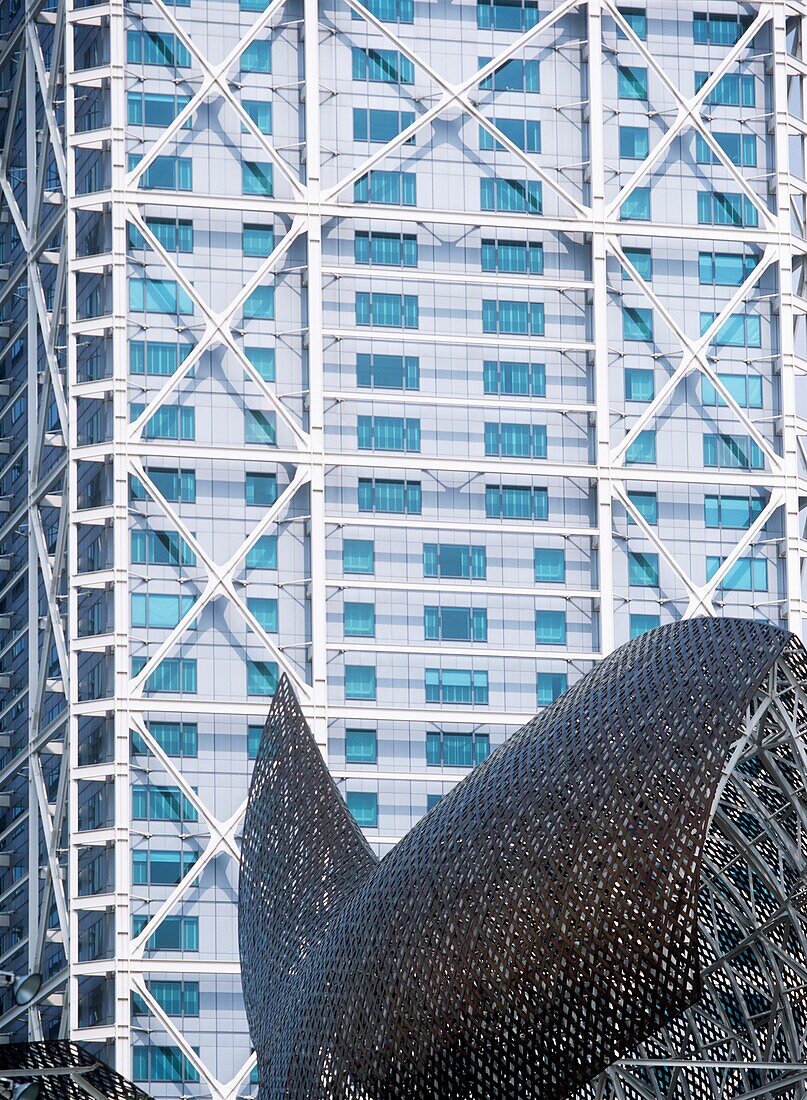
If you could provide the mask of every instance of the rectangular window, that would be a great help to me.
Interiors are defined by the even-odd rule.
[[[373,325],[381,327],[390,327],[416,329],[419,324],[418,296],[411,295],[376,292],[355,292],[355,312],[356,324],[360,326]]]
[[[166,1014],[170,1016],[199,1016],[199,982],[193,981],[159,980],[149,980],[147,984],[151,994]]]
[[[371,701],[376,699],[376,669],[371,666],[344,665],[344,691],[346,699],[363,700]]]
[[[382,512],[396,514],[421,514],[422,508],[421,482],[384,479],[358,479],[358,509],[362,512]]]
[[[192,595],[153,593],[131,593],[131,626],[138,628],[169,629],[176,626],[193,605],[195,601]]]
[[[630,614],[629,621],[629,631],[631,639],[637,638],[648,631],[657,628],[660,624],[660,617],[656,614]]]
[[[485,492],[486,514],[488,518],[543,520],[548,518],[548,492],[546,488],[537,488],[518,486],[487,486]]]
[[[534,214],[542,214],[542,187],[540,181],[514,180],[494,177],[480,179],[480,206],[483,211],[489,211]]]
[[[194,311],[193,303],[189,295],[175,280],[132,278],[129,282],[129,307],[134,312],[150,312],[169,315],[192,315]]]
[[[367,231],[356,231],[354,239],[354,256],[356,264],[372,264],[376,265],[416,267],[418,262],[418,251],[416,235]]]
[[[625,400],[647,403],[654,399],[654,370],[647,368],[626,368],[624,372],[625,394]]]
[[[427,605],[424,609],[424,640],[461,641],[487,642],[487,612],[485,608],[451,608]]]
[[[658,502],[656,492],[640,491],[630,491],[628,494],[629,499],[634,506],[639,515],[650,525],[654,526],[658,524]]]
[[[768,563],[765,558],[740,557],[729,570],[719,587],[724,591],[757,592],[768,592]],[[706,556],[706,577],[707,581],[711,580],[725,560],[722,556]]]
[[[643,160],[649,155],[649,132],[647,127],[619,126],[619,152],[621,158]]]
[[[400,133],[413,124],[415,117],[413,112],[383,109],[365,108],[353,108],[353,141],[364,141],[384,144],[392,140]],[[410,137],[407,142],[414,142],[414,137]]]
[[[367,80],[371,82],[398,84],[412,84],[414,80],[414,63],[396,50],[353,47],[352,52],[352,75],[354,80]]]
[[[191,344],[171,342],[134,340],[129,342],[129,370],[132,375],[150,375],[169,376],[174,373],[193,348]]]
[[[140,188],[144,189],[189,191],[193,189],[192,176],[192,159],[188,157],[162,155],[155,158],[141,176],[139,182]],[[128,171],[134,171],[141,157],[137,154],[129,154]]]
[[[191,871],[199,856],[198,852],[183,850],[151,850],[141,849],[132,851],[132,877],[134,885],[177,885]]]
[[[345,755],[347,763],[372,764],[377,763],[377,730],[371,730],[348,728],[345,732]]]
[[[564,583],[566,578],[565,561],[565,553],[564,549],[546,548],[536,548],[534,552],[534,577],[536,582],[543,583]]]
[[[170,125],[190,101],[190,97],[176,94],[129,92],[127,96],[127,121],[129,125],[143,125],[164,128]],[[186,128],[192,125],[189,117],[184,124]]]
[[[700,191],[697,196],[698,224],[728,225],[750,227],[754,228],[758,226],[758,211],[750,199],[739,193],[711,191]]]
[[[462,704],[470,704],[487,705],[489,701],[488,675],[486,671],[460,669],[456,670],[432,669],[426,668],[425,673],[425,699],[427,703]]]
[[[705,467],[720,467],[740,469],[764,469],[763,452],[756,442],[746,435],[712,433],[703,435],[703,461]]]
[[[146,949],[150,951],[182,951],[199,952],[198,916],[169,916],[164,918],[147,942]],[[149,917],[144,915],[133,916],[133,935],[137,937],[149,921]]]
[[[247,660],[247,694],[258,696],[272,696],[276,690],[278,679],[278,668],[276,662],[256,660]]]
[[[357,791],[346,791],[346,804],[357,825],[363,828],[378,828],[378,796],[377,792]]]
[[[705,103],[711,105],[719,105],[755,107],[756,103],[755,90],[755,78],[753,74],[730,73],[723,76],[718,82],[712,91],[706,98]],[[710,73],[697,71],[695,75],[695,92],[697,93],[709,79]]]
[[[544,335],[545,316],[543,303],[534,303],[490,300],[484,299],[482,303],[482,332],[491,334]]]
[[[537,674],[537,706],[542,707],[549,706],[566,691],[568,686],[567,675],[563,673],[555,673],[543,672]]]
[[[421,440],[420,419],[378,416],[358,416],[357,421],[357,441],[358,449],[419,452]]]
[[[764,507],[764,502],[760,497],[738,496],[718,494],[705,496],[704,507],[704,519],[706,528],[723,528],[743,530],[748,529],[761,513]]]
[[[507,424],[485,423],[484,430],[485,456],[510,457],[547,458],[547,433],[545,425]]]
[[[646,429],[639,432],[635,439],[627,448],[625,458],[626,464],[636,464],[640,463],[651,464],[656,464],[656,432],[652,429]]]
[[[357,386],[364,388],[410,389],[419,390],[419,359],[415,357],[395,355],[358,353],[356,361]]]
[[[653,338],[653,312],[651,308],[623,306],[623,339],[627,342],[651,342]]]
[[[265,412],[261,410],[246,409],[244,414],[245,420],[245,443],[250,444],[255,444],[272,446],[276,445],[276,429],[275,414],[271,412]]]
[[[247,359],[260,376],[264,381],[274,381],[276,376],[275,371],[275,348],[245,346],[243,350]]]
[[[532,92],[536,93],[540,91],[540,72],[538,60],[531,60],[511,59],[495,69],[493,73],[479,82],[479,89],[483,91],[505,91]],[[491,61],[491,57],[478,57],[478,69],[486,67]]]
[[[267,258],[275,248],[275,237],[273,227],[245,224],[242,230],[242,249],[244,256],[260,258]]]
[[[485,394],[516,396],[531,396],[544,397],[546,393],[546,378],[545,365],[513,361],[485,361],[483,365],[483,388]]]
[[[247,602],[247,607],[261,627],[268,633],[278,633],[278,602],[276,598],[256,597],[248,597]]]
[[[477,28],[484,29],[522,32],[536,25],[539,18],[537,0],[477,0]]]
[[[619,7],[618,11],[636,36],[636,37],[646,42],[648,30],[646,10],[643,8],[627,8]],[[626,37],[622,31],[618,29],[618,37],[622,38]]]
[[[151,468],[147,472],[157,491],[169,502],[188,503],[196,503],[196,483],[195,472],[191,470],[176,470]],[[133,474],[130,480],[131,494],[133,499],[148,499],[144,487]]]
[[[761,320],[759,316],[746,313],[735,313],[728,317],[712,338],[711,343],[717,346],[760,348],[762,343],[761,334]],[[716,314],[709,312],[701,312],[700,316],[701,334],[705,333],[714,321]]]
[[[192,803],[181,791],[179,787],[136,784],[132,788],[132,818],[136,820],[187,821],[198,821],[198,814]]]
[[[190,53],[174,34],[151,31],[141,31],[129,30],[127,34],[127,59],[129,63],[171,67],[190,67]]]
[[[756,267],[756,259],[752,256],[733,253],[723,253],[701,252],[699,256],[699,280],[701,284],[738,287],[749,277]]]
[[[657,588],[659,584],[659,564],[658,553],[629,552],[628,556],[629,576],[629,582],[630,586],[651,587]]]
[[[490,753],[489,735],[485,734],[464,734],[436,732],[428,732],[426,736],[426,754],[427,766],[470,768],[486,759]]]
[[[376,621],[374,604],[370,602],[345,601],[343,608],[343,629],[345,637],[375,637]]]
[[[247,753],[249,761],[257,758],[263,734],[263,726],[258,724],[248,724],[247,729]]]
[[[133,1081],[168,1082],[199,1082],[199,1073],[177,1045],[150,1046],[134,1046],[133,1051]]]
[[[245,501],[247,505],[253,505],[267,507],[271,506],[277,500],[277,478],[275,474],[265,473],[252,473],[248,472],[245,477]]]
[[[193,224],[190,220],[174,218],[145,218],[146,225],[166,251],[185,253],[192,253],[194,245],[193,240]],[[150,248],[140,230],[133,223],[128,223],[128,248],[133,249],[146,249]]]
[[[567,634],[566,611],[538,610],[536,614],[536,644],[562,645],[566,643]]]
[[[649,221],[651,217],[650,187],[635,187],[620,207],[620,220],[630,220]]]
[[[277,535],[261,535],[251,549],[247,552],[245,564],[248,569],[260,569],[273,570],[277,569]]]
[[[756,167],[757,163],[757,138],[752,134],[713,132],[712,136],[734,165]],[[719,158],[702,135],[696,134],[696,162],[700,164],[719,164]]]
[[[257,319],[274,320],[275,314],[275,290],[273,286],[260,286],[255,288],[243,304],[243,319]]]
[[[652,280],[652,253],[650,249],[633,247],[624,247],[625,256],[635,269],[638,275],[646,281]]]
[[[625,66],[618,66],[618,96],[622,99],[646,101],[648,97],[647,67]]]
[[[706,44],[726,46],[734,45],[742,36],[751,24],[753,17],[746,15],[707,13],[695,13],[693,17],[693,42],[697,44]]]
[[[381,22],[414,23],[414,0],[365,0],[364,6]],[[352,19],[358,19],[363,18],[353,10]]]
[[[257,195],[267,197],[273,197],[273,167],[270,163],[244,161],[242,165],[242,194],[247,195]]]
[[[267,135],[271,135],[272,131],[272,110],[271,103],[261,100],[242,99],[241,104],[249,118],[253,121],[260,132]],[[248,132],[248,126],[242,123],[242,132]]]
[[[762,376],[753,376],[742,374],[730,374],[723,372],[718,372],[718,379],[738,405],[744,408],[763,408],[762,389]],[[704,375],[701,378],[701,397],[703,405],[712,406],[726,406],[727,402],[717,390],[712,381]]]
[[[499,131],[514,145],[525,152],[536,153],[541,153],[541,133],[540,122],[533,120],[506,118],[494,118],[488,120],[495,129]],[[487,127],[479,126],[479,146],[481,150],[504,151],[505,147]]]
[[[240,69],[241,73],[256,73],[267,74],[271,73],[271,42],[267,40],[252,41],[241,54]]]
[[[195,410],[193,406],[168,405],[161,405],[148,420],[143,430],[143,438],[147,440],[157,440],[162,439],[186,441],[191,441],[195,439]],[[145,406],[139,403],[131,403],[130,408],[130,417],[133,422],[143,413]]]
[[[343,573],[367,574],[372,575],[375,570],[374,541],[362,539],[343,539],[342,557]]]
[[[388,171],[373,169],[354,183],[354,203],[375,203],[379,204],[412,206],[416,205],[416,176],[414,172]]]
[[[197,663],[195,659],[187,658],[164,658],[145,683],[145,692],[150,693],[197,694]],[[132,677],[137,676],[145,664],[145,657],[132,658]]]
[[[485,272],[498,272],[524,274],[543,274],[543,246],[540,244],[512,241],[483,240],[481,246],[481,269]]]
[[[423,544],[423,577],[475,579],[486,579],[486,548],[481,546],[434,544]]]
[[[198,727],[196,723],[165,722],[151,721],[149,725],[149,731],[163,751],[170,757],[186,757],[193,758],[198,756]],[[137,732],[132,729],[132,752],[143,755],[149,752],[145,742]]]

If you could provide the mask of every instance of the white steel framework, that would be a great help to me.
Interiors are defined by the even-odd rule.
[[[0,871],[13,916],[0,963],[47,972],[40,999],[24,1013],[5,1004],[0,1026],[38,1038],[79,1037],[152,1091],[233,1097],[255,1087],[239,998],[233,898],[248,767],[246,727],[261,723],[269,702],[247,677],[286,671],[343,787],[391,804],[367,826],[379,847],[389,845],[462,773],[463,760],[425,758],[426,734],[501,739],[543,702],[535,673],[574,679],[645,620],[741,612],[802,630],[804,426],[796,401],[807,370],[803,84],[807,69],[803,2],[646,4],[647,24],[609,0],[492,4],[407,2],[211,0],[206,4],[18,0],[0,21],[0,201],[3,437],[0,613],[11,680],[3,697]],[[417,358],[425,382],[418,388],[366,388],[345,364],[363,351]],[[486,605],[485,639],[423,636],[427,601]],[[353,413],[422,423],[422,448],[386,453],[356,442]],[[424,576],[422,549],[470,541],[487,548],[488,575]],[[422,262],[393,270],[356,259],[354,234],[415,237]],[[545,392],[487,393],[481,363],[546,361]],[[542,211],[480,208],[477,179],[531,181],[542,186]],[[499,426],[547,424],[544,455],[483,451],[485,414]],[[487,304],[522,302],[533,294],[548,303],[540,332],[480,325]],[[423,324],[391,330],[382,317],[360,315],[359,296],[419,296]],[[541,271],[479,265],[480,241],[541,244]],[[548,489],[548,515],[494,512],[486,504],[490,486]],[[697,281],[701,253],[752,256],[735,282],[708,291]],[[419,485],[423,509],[361,507],[378,480]],[[703,499],[750,498],[748,522],[720,532],[704,527]],[[744,212],[736,224],[707,224],[694,210],[708,179]],[[345,539],[372,543],[386,570],[348,576],[338,557]],[[355,112],[405,110],[395,135],[364,144]],[[412,75],[410,80],[351,81],[356,49]],[[747,460],[708,465],[692,450],[706,431],[730,451],[742,437]],[[134,371],[133,347],[180,347],[171,371]],[[711,13],[738,21],[737,36],[717,37],[693,45],[693,18]],[[763,337],[736,351],[720,339],[737,314],[756,317]],[[737,72],[756,82],[756,103],[733,111],[720,89]],[[374,603],[371,635],[341,630],[345,602]],[[619,64],[645,73],[640,107],[615,94]],[[540,89],[519,95],[496,75],[541,63]],[[563,547],[564,575],[540,579],[531,563],[541,546]],[[266,536],[277,536],[276,582],[248,571]],[[377,758],[350,759],[345,732],[355,726],[378,737]],[[134,619],[152,592],[179,601],[170,622]],[[385,186],[417,175],[418,203],[372,193],[376,173]],[[273,228],[272,241],[247,263],[239,234],[254,224]],[[754,164],[737,164],[721,125],[758,141]],[[484,697],[445,688],[439,676],[485,672]],[[534,149],[508,125],[515,109],[552,136]],[[640,405],[625,398],[622,369],[654,372]],[[649,133],[646,149],[622,162],[622,119]],[[563,613],[563,634],[536,646],[536,615]],[[642,347],[625,335],[623,306],[653,323]],[[372,694],[346,693],[347,668],[374,669]],[[765,562],[766,587],[732,583],[748,560]],[[153,430],[194,406],[192,438]],[[253,410],[272,426],[272,450],[241,427]],[[663,578],[638,589],[627,572],[637,555]],[[177,858],[178,875],[156,880],[152,851]],[[737,397],[736,376],[760,378],[760,402]],[[195,984],[198,1016],[166,1008]],[[269,286],[274,297],[267,327],[250,304]],[[167,748],[166,737],[198,737],[198,754]],[[653,219],[625,213],[650,188]],[[165,234],[192,222],[190,251]],[[256,363],[255,347],[276,349],[271,372]],[[441,708],[423,687],[437,665]],[[244,499],[275,475],[274,498]],[[272,64],[256,70],[252,57],[269,42]],[[256,164],[270,185],[241,184]],[[171,119],[147,119],[173,95]],[[149,790],[171,805],[154,818]],[[635,457],[653,431],[653,459]],[[162,60],[143,61],[144,35]],[[25,430],[12,417],[27,395]],[[152,534],[169,550],[150,558]],[[26,636],[26,665],[12,648]]]

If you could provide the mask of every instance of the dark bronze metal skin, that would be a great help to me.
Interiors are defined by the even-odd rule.
[[[14,1076],[5,1078],[4,1083],[10,1087],[18,1083],[38,1082],[40,1100],[87,1100],[91,1096],[108,1098],[112,1100],[152,1100],[147,1093],[123,1077],[79,1044],[60,1040],[52,1040],[27,1043],[0,1044],[0,1080],[4,1080],[4,1072],[13,1071]],[[37,1071],[28,1076],[23,1073],[26,1069]]]
[[[720,782],[752,701],[778,659],[792,659],[804,670],[804,652],[798,640],[760,621],[703,618],[659,628],[622,647],[521,730],[453,790],[380,862],[342,802],[286,679],[276,691],[256,762],[244,827],[239,919],[244,992],[264,1100],[551,1100],[568,1096],[696,1002],[700,992],[696,921],[702,856]]]

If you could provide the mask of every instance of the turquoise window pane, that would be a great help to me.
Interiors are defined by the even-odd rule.
[[[660,616],[653,614],[630,614],[629,627],[631,639],[636,638],[648,631],[654,629],[660,625]]]
[[[252,569],[277,569],[277,535],[261,535],[255,544],[248,552],[246,556],[246,567]]]
[[[654,371],[650,369],[626,368],[624,372],[625,390],[625,399],[630,401],[649,402],[653,400],[654,394]]]
[[[251,505],[269,506],[274,503],[277,498],[277,482],[276,475],[263,473],[247,473],[245,480],[245,498],[246,504]]]
[[[626,463],[647,463],[652,464],[656,462],[656,434],[653,429],[641,431],[626,450]]]
[[[247,695],[269,696],[273,695],[277,685],[278,675],[278,670],[276,662],[248,660],[247,665]]]
[[[275,315],[275,287],[261,286],[254,289],[243,305],[243,315],[245,319],[262,319],[273,320]]]
[[[276,444],[276,435],[275,414],[258,410],[246,409],[245,414],[245,442],[249,444],[260,444],[272,446]]]
[[[567,690],[568,683],[566,673],[560,673],[542,672],[537,674],[537,706],[542,707],[548,706]]]
[[[273,167],[270,163],[248,162],[242,162],[242,192],[246,195],[262,195],[268,197],[273,197]]]
[[[262,378],[267,381],[275,381],[275,348],[253,347],[246,346],[244,349],[244,354],[251,364]]]
[[[377,763],[377,730],[345,729],[345,749],[346,763]]]
[[[624,248],[625,255],[641,277],[647,281],[652,280],[652,253],[650,249],[631,247]]]
[[[374,574],[374,540],[352,539],[343,539],[343,571],[347,573]]]
[[[348,791],[346,795],[347,806],[358,826],[366,828],[376,828],[378,824],[378,796],[376,792]]]
[[[247,114],[255,124],[260,132],[267,135],[271,135],[272,131],[272,111],[271,104],[265,101],[251,100],[242,100],[242,105]],[[248,129],[247,125],[242,125],[242,130],[246,132]]]
[[[536,582],[545,583],[561,583],[565,581],[565,553],[563,549],[547,548],[536,548],[534,552],[534,574]]]
[[[632,586],[659,587],[659,567],[658,554],[654,553],[629,552],[628,558],[629,570],[629,584]]]
[[[566,616],[565,611],[540,610],[536,612],[536,644],[565,644],[567,635]]]
[[[365,700],[374,700],[376,696],[376,671],[374,667],[350,665],[345,665],[344,672],[344,690],[346,699]]]
[[[373,603],[351,602],[345,601],[343,612],[343,623],[345,636],[368,637],[375,637],[375,608]]]
[[[276,633],[278,629],[278,602],[276,598],[256,597],[249,597],[247,601],[247,607],[261,627],[269,633]]]
[[[650,187],[636,187],[620,206],[620,220],[634,220],[649,221],[651,216]]]
[[[262,41],[254,41],[248,45],[241,55],[240,70],[244,72],[271,73],[271,43],[267,40]]]
[[[619,142],[620,156],[629,159],[645,159],[649,153],[649,130],[645,127],[619,126]]]
[[[245,256],[263,258],[269,257],[274,248],[274,231],[272,227],[244,224],[242,231],[242,251]]]
[[[623,337],[626,342],[647,342],[653,340],[653,312],[650,308],[623,306]]]
[[[647,68],[643,67],[629,66],[618,66],[618,92],[619,98],[634,100],[646,100],[648,96]]]

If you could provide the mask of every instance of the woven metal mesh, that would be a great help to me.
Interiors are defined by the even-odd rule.
[[[42,1100],[87,1100],[88,1096],[113,1100],[151,1100],[148,1094],[127,1080],[78,1044],[65,1041],[42,1041],[17,1044],[0,1044],[0,1081],[8,1071],[14,1071],[14,1077],[6,1077],[6,1083],[34,1081],[38,1083]],[[25,1069],[39,1071],[30,1075],[24,1074]]]
[[[786,648],[786,665],[801,668],[803,649],[766,623],[696,618],[651,632],[622,648],[512,738],[435,807],[382,862],[377,860],[342,802],[286,681],[278,687],[257,759],[244,830],[240,908],[240,938],[247,1009],[265,1100],[390,1100],[565,1097],[653,1036],[675,1032],[676,1022],[703,996],[697,950],[698,889],[708,829],[722,776],[752,706]],[[658,1079],[637,1064],[635,1095],[663,1096]],[[622,1090],[614,1076],[601,1079],[596,1091]]]

